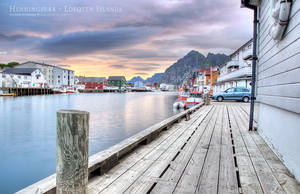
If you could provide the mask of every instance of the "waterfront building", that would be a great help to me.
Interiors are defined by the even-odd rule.
[[[251,67],[252,61],[252,56],[253,40],[251,39],[230,55],[231,61],[230,61],[223,65],[219,68],[219,75],[214,86],[213,87],[213,92],[220,92],[225,90],[231,87],[243,87],[251,89],[251,79],[252,71]]]
[[[69,86],[74,86],[75,82],[74,75],[74,71],[60,67],[43,63],[29,61],[15,66],[15,68],[38,68],[42,71],[46,78],[48,84],[50,88],[57,88]]]
[[[280,159],[295,176],[298,181],[300,181],[300,140],[300,75],[300,54],[299,50],[300,46],[300,1],[293,0],[291,1],[275,1],[261,0],[258,5],[258,19],[257,50],[258,59],[256,72],[257,76],[256,93],[256,102],[258,105],[258,132],[270,146]],[[249,1],[242,1],[242,3],[249,3]]]
[[[5,70],[4,70],[2,75],[3,79],[3,87],[23,88],[43,88],[47,87],[47,82],[45,78],[45,75],[37,68],[9,68]]]
[[[0,72],[0,90],[2,87],[2,72]]]
[[[126,86],[126,78],[123,76],[109,76],[108,81],[109,86],[115,86],[121,88]]]
[[[142,81],[137,81],[135,82],[134,83],[134,87],[143,87],[147,85]]]
[[[106,84],[107,86],[107,81],[105,77],[84,77],[80,76],[79,78],[78,76],[78,83],[76,84],[80,85],[84,85],[85,87],[85,89],[97,89],[101,90],[103,89]]]
[[[210,89],[211,81],[213,86],[214,85],[217,78],[218,78],[219,74],[216,67],[213,67],[212,72],[212,81],[211,78],[211,70],[209,69],[200,69],[199,72],[195,72],[192,79],[193,85],[193,91],[196,92],[202,92],[207,93]]]

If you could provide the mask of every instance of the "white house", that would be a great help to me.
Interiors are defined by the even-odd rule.
[[[137,81],[135,82],[134,83],[134,87],[143,87],[147,85],[142,81]]]
[[[0,72],[0,91],[2,87],[2,72]]]
[[[253,43],[252,39],[240,47],[240,48],[230,55],[231,61],[225,64],[220,67],[220,74],[216,81],[216,83],[213,88],[213,92],[220,92],[225,90],[231,87],[240,87],[251,88],[251,79],[252,71],[251,67],[252,61],[252,47]]]
[[[39,68],[43,73],[44,74],[47,81],[49,87],[52,88],[57,88],[61,87],[74,86],[75,84],[75,78],[74,71],[57,66],[41,63],[29,61],[15,66],[15,68]]]
[[[269,0],[261,0],[258,6],[258,18],[259,22],[258,27],[257,51],[258,59],[257,68],[256,101],[259,105],[258,114],[258,132],[270,146],[277,155],[287,167],[295,176],[298,181],[300,181],[300,51],[300,0],[287,1]]]
[[[10,68],[3,71],[3,73],[2,78],[3,76],[3,82],[2,86],[5,87],[9,87],[28,88],[42,88],[46,87],[47,83],[45,76],[38,68]]]

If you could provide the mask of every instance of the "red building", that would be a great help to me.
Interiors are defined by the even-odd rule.
[[[107,81],[105,77],[79,77],[79,84],[84,85],[85,85],[86,90],[87,89],[99,89],[101,90],[105,87],[103,86],[107,86]]]

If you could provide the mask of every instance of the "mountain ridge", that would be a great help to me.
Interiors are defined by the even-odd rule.
[[[186,77],[194,72],[198,71],[201,69],[206,69],[210,68],[211,65],[215,66],[219,66],[229,61],[230,61],[230,57],[224,54],[219,54],[209,53],[206,57],[198,51],[192,50],[190,52],[183,57],[177,60],[174,64],[167,68],[162,77],[160,81],[160,83],[172,84],[177,85],[181,84]]]

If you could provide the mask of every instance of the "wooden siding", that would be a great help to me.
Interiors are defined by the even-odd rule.
[[[274,41],[269,34],[269,29],[272,24],[272,20],[270,4],[270,0],[266,0],[261,2],[259,13],[260,17],[259,19],[258,48],[258,56],[259,60],[257,68],[257,100],[262,103],[270,105],[290,111],[300,113],[300,0],[294,0],[291,11],[289,24],[282,40],[278,42]]]

